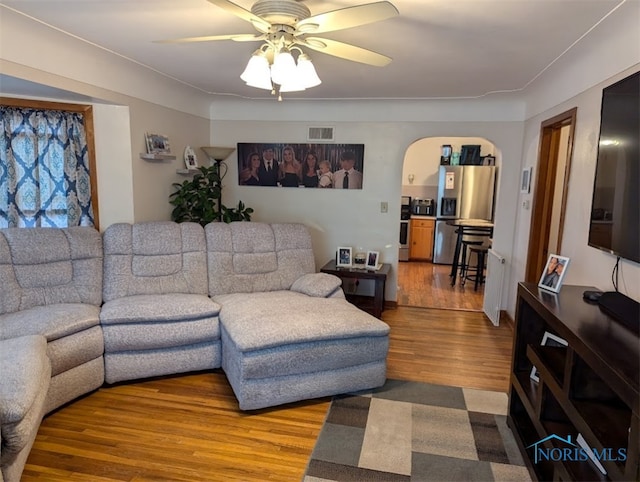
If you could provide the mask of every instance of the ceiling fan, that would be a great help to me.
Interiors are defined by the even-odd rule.
[[[179,43],[230,40],[239,42],[256,41],[264,41],[276,44],[281,43],[285,46],[302,45],[311,49],[349,60],[376,66],[386,66],[392,59],[381,54],[345,43],[327,39],[310,36],[316,34],[346,29],[384,20],[397,16],[399,12],[394,5],[387,1],[382,1],[343,8],[312,16],[308,7],[298,0],[258,0],[249,11],[229,0],[207,0],[211,3],[244,20],[250,22],[259,33],[255,34],[242,34],[203,36],[159,41],[165,43]]]
[[[298,49],[298,70],[313,70],[306,82],[301,82],[307,87],[318,85],[320,81],[307,55],[299,47],[304,47],[337,57],[374,66],[385,66],[391,62],[391,58],[376,52],[349,44],[314,35],[364,25],[388,19],[398,15],[398,11],[394,5],[387,1],[382,1],[343,8],[311,16],[309,8],[300,0],[259,0],[253,4],[250,11],[229,0],[208,0],[209,2],[242,19],[251,23],[259,33],[203,36],[158,41],[162,43],[183,43],[228,40],[239,42],[263,42],[262,46],[255,51],[241,78],[251,86],[268,89],[272,89],[272,84],[280,84],[280,91],[305,90],[299,85],[292,85],[287,79],[295,78],[291,70],[281,69],[280,65],[287,64],[290,69],[296,66],[290,51]],[[255,59],[254,68],[259,62],[262,69],[271,67],[269,83],[263,74],[259,77],[247,71]],[[293,83],[300,84],[299,80]]]

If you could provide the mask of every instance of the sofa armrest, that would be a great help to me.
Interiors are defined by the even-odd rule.
[[[341,287],[342,281],[341,279],[334,275],[326,273],[313,273],[309,274],[306,274],[297,279],[292,285],[290,290],[294,291],[314,297],[334,297],[337,291],[338,292],[342,293]]]

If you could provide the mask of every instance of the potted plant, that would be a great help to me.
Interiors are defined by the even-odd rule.
[[[169,197],[169,203],[174,206],[171,216],[172,220],[178,222],[197,222],[203,226],[213,221],[223,221],[227,223],[234,221],[250,221],[253,209],[245,206],[240,200],[237,207],[229,208],[223,205],[221,201],[222,187],[222,178],[218,164],[214,164],[208,167],[202,166],[198,168],[198,173],[194,174],[193,178],[182,183],[172,183],[175,190]]]

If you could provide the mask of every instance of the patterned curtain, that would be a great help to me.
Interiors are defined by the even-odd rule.
[[[84,126],[84,114],[75,112],[16,107],[0,106],[0,227],[51,227],[94,226],[94,218],[92,209],[88,152]]]

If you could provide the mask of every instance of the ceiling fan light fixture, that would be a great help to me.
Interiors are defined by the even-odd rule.
[[[319,24],[315,23],[306,23],[298,25],[297,30],[300,33],[310,33],[316,31],[320,26]]]
[[[301,84],[302,83],[297,82],[293,82],[287,81],[288,82],[280,86],[279,91],[280,92],[297,92],[306,90],[306,87]]]
[[[301,53],[298,58],[297,71],[297,77],[299,81],[305,88],[309,88],[314,87],[321,84],[321,79],[320,79],[310,58],[307,54]]]
[[[314,48],[319,49],[323,49],[327,47],[326,43],[317,38],[307,38],[306,40],[305,38],[305,43]]]
[[[260,49],[257,49],[249,60],[247,65],[240,77],[249,86],[267,90],[271,90],[272,88],[270,73],[269,62],[264,52]]]
[[[269,90],[271,91],[273,90],[273,86],[271,80],[267,77],[262,77],[264,78],[259,78],[248,81],[246,83],[247,86],[253,87],[265,90]]]
[[[290,52],[283,50],[276,54],[274,60],[273,64],[271,67],[271,78],[274,83],[282,85],[292,78],[296,76],[297,73],[294,59]]]

